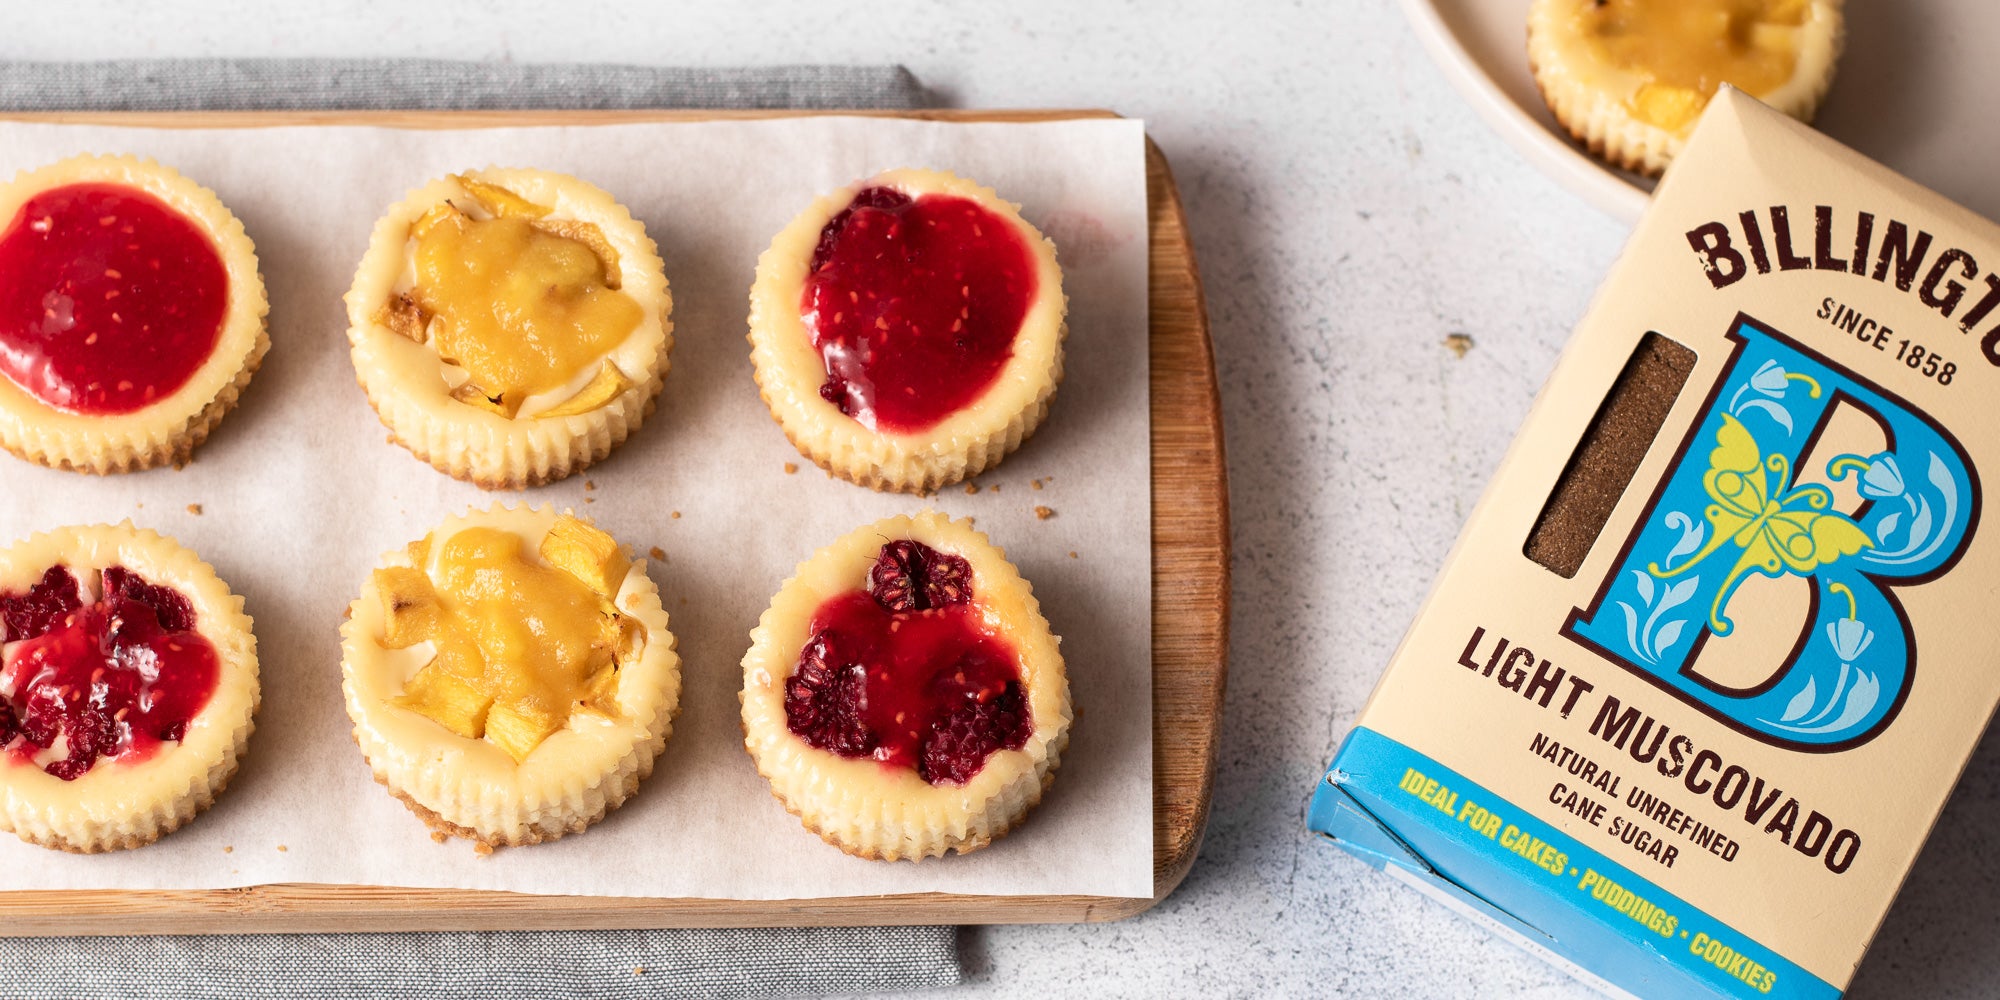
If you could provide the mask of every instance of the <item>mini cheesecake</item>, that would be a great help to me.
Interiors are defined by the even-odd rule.
[[[196,555],[166,537],[125,525],[61,528],[0,551],[0,826],[34,844],[83,854],[143,846],[182,826],[210,804],[232,777],[249,738],[260,693],[255,641],[241,601]]]
[[[656,586],[616,540],[584,519],[549,509],[496,508],[449,519],[424,539],[386,555],[351,607],[343,632],[344,691],[355,739],[379,781],[433,829],[435,837],[458,836],[490,846],[533,844],[581,831],[627,800],[651,770],[669,734],[680,691],[679,659]]]
[[[639,222],[607,193],[574,177],[545,171],[490,168],[442,178],[412,193],[381,218],[346,299],[352,357],[358,380],[394,440],[441,471],[489,489],[522,488],[561,479],[604,458],[651,414],[666,373],[672,340],[671,300],[656,246]]]
[[[0,189],[0,448],[49,467],[103,474],[185,463],[234,405],[270,346],[265,327],[268,300],[253,246],[240,223],[211,191],[155,162],[132,157],[78,156],[21,174]]]
[[[850,854],[879,860],[918,859],[981,849],[1019,824],[1044,795],[1067,743],[1072,711],[1062,656],[1029,585],[998,549],[966,522],[930,512],[890,518],[858,529],[813,555],[783,584],[755,630],[745,659],[742,710],[747,749],[777,797],[808,829]]]
[[[787,225],[760,259],[751,296],[749,341],[760,393],[779,425],[802,455],[851,482],[884,490],[925,492],[983,472],[1018,447],[1042,422],[1062,374],[1066,303],[1053,245],[993,191],[945,172],[897,169],[857,183],[818,200]]]
[[[1535,0],[1528,21],[1529,61],[1534,78],[1555,119],[1577,140],[1613,166],[1657,177],[1679,151],[1713,94],[1726,82],[1794,118],[1810,122],[1830,86],[1843,38],[1842,0]]]

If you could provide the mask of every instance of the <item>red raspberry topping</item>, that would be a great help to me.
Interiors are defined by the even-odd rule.
[[[814,614],[810,637],[785,692],[788,729],[812,746],[851,758],[871,757],[888,765],[914,768],[930,784],[963,784],[979,772],[993,752],[1023,747],[1033,728],[1014,650],[1001,638],[990,633],[973,604],[970,567],[962,557],[944,554],[911,539],[885,544],[870,575],[870,587],[828,599]]]
[[[58,565],[49,568],[39,582],[24,595],[0,595],[0,643],[33,637],[45,633],[82,604],[78,582],[66,568]]]
[[[161,743],[183,740],[188,724],[211,697],[220,673],[214,647],[195,631],[195,614],[186,597],[171,588],[150,583],[120,566],[106,570],[101,575],[103,598],[83,606],[76,579],[64,566],[52,568],[27,595],[0,594],[0,610],[10,643],[0,675],[0,729],[0,745],[14,761],[33,762],[59,746],[67,752],[43,765],[48,774],[69,781],[84,775],[104,756],[135,762],[153,754]],[[61,604],[63,593],[69,595],[68,609],[53,617],[46,610]]]
[[[920,433],[976,401],[997,380],[1038,289],[1037,265],[1015,225],[968,198],[930,194],[913,198],[889,187],[864,188],[823,228],[805,284],[800,310],[827,373],[819,395],[870,429],[896,433]]]
[[[229,299],[228,274],[209,237],[182,213],[142,190],[121,185],[92,183],[64,186],[34,194],[0,231],[0,374],[52,407],[86,415],[135,412],[178,391],[209,358],[218,342]]]

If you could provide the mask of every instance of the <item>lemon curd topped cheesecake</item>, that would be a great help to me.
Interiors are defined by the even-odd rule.
[[[0,826],[31,843],[83,854],[141,846],[175,830],[209,805],[233,775],[251,732],[260,691],[254,636],[240,601],[199,557],[167,538],[126,524],[60,528],[0,550]]]
[[[410,194],[381,219],[346,300],[356,377],[396,441],[441,471],[487,488],[519,488],[561,479],[605,457],[651,413],[669,363],[671,301],[656,245],[629,212],[604,191],[573,177],[545,171],[491,168],[442,178]]]
[[[153,160],[85,154],[29,171],[0,186],[0,447],[44,466],[103,474],[185,463],[236,402],[268,350],[266,293],[253,246],[241,224],[212,192]]]
[[[662,750],[678,705],[680,664],[656,586],[616,540],[584,519],[549,509],[493,509],[448,519],[424,539],[387,555],[353,604],[343,632],[344,691],[356,741],[382,783],[436,831],[493,846],[532,844],[583,830],[632,795]]]
[[[994,466],[1038,428],[1061,377],[1067,303],[1053,245],[992,190],[945,172],[895,169],[819,198],[782,231],[760,259],[752,292],[749,335],[757,383],[775,419],[802,454],[836,475],[877,489],[921,492],[961,480]]]
[[[982,849],[1022,821],[1050,783],[1067,743],[1072,711],[1063,658],[1030,587],[1000,550],[966,522],[929,512],[890,518],[858,529],[816,553],[781,587],[754,632],[744,666],[742,705],[747,748],[777,797],[811,830],[848,853],[872,859],[917,859]]]
[[[1725,82],[1795,118],[1810,121],[1829,88],[1843,39],[1842,0],[1536,0],[1529,14],[1529,58],[1534,77],[1554,116],[1575,138],[1611,164],[1656,177],[1678,152],[1714,92]]]

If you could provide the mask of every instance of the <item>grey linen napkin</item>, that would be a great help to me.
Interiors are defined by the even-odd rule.
[[[916,989],[954,985],[962,978],[955,927],[905,927],[262,935],[0,939],[0,998],[96,997],[105,1000],[203,1000],[210,997],[401,998],[451,1000],[538,995],[616,999],[684,996],[732,998]],[[84,63],[0,62],[0,112],[77,110],[320,109],[915,108],[931,103],[920,83],[903,67],[797,67],[712,69],[372,60],[259,60],[149,60]]]
[[[923,86],[902,66],[807,66],[708,69],[611,65],[481,63],[432,60],[321,59],[206,59],[85,62],[0,62],[0,111],[97,111],[395,109],[743,109],[918,108],[930,103]]]

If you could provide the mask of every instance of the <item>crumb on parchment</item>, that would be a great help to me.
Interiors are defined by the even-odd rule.
[[[596,487],[594,480],[586,479],[584,483],[584,489],[587,491],[594,491]]]
[[[681,512],[677,510],[671,512],[672,519],[679,519],[683,516]]]
[[[1041,505],[1036,505],[1033,509],[1035,515],[1038,520],[1047,520],[1055,516],[1056,512],[1052,508]]]
[[[661,561],[665,561],[667,557],[663,549],[658,546],[654,546],[649,549],[648,555],[655,560]]]
[[[483,842],[477,842],[474,847],[474,854],[480,857],[489,857],[494,853],[494,849],[493,845]]]
[[[796,474],[799,468],[797,464],[792,462],[785,462],[782,467],[785,474],[790,475]]]
[[[1071,559],[1075,559],[1079,558],[1078,553],[1073,550],[1068,553],[1068,557]]]
[[[186,508],[188,514],[200,517],[203,513],[203,506],[198,503],[189,503]]]
[[[964,492],[968,495],[975,495],[980,492],[979,486],[975,483],[967,483],[964,488]]]
[[[1459,359],[1463,359],[1474,345],[1474,340],[1469,334],[1461,333],[1450,333],[1441,342],[1449,350]]]

